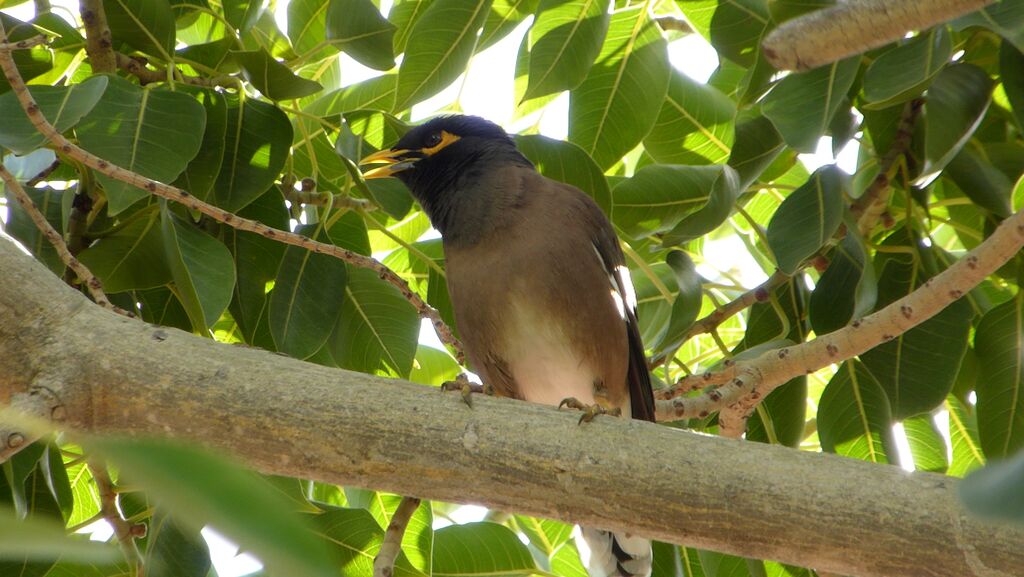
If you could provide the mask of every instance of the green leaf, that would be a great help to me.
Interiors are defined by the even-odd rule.
[[[223,11],[228,22],[237,29],[239,34],[246,35],[254,25],[255,26],[260,17],[263,7],[263,2],[258,0],[222,0]]]
[[[179,300],[168,287],[159,287],[154,289],[133,291],[134,298],[139,305],[141,317],[145,322],[157,325],[174,327],[189,332],[193,330],[193,326],[187,312]]]
[[[492,0],[433,0],[421,18],[416,21],[411,32],[403,61],[399,69],[395,111],[405,110],[412,105],[438,93],[463,73],[475,47],[478,32],[487,16]]]
[[[76,125],[84,115],[90,112],[100,99],[108,84],[108,76],[93,76],[79,84],[59,87],[53,86],[31,86],[28,91],[40,108],[43,115],[59,132],[63,133]],[[4,118],[4,122],[0,125],[0,146],[7,148],[19,155],[24,155],[42,146],[47,140],[30,122],[13,92],[9,91],[0,96],[0,117]]]
[[[676,4],[699,34],[711,43],[721,55],[745,67],[749,67],[754,63],[761,39],[771,20],[767,0],[686,0]]]
[[[83,148],[116,165],[160,182],[173,182],[200,150],[206,120],[204,107],[194,98],[184,93],[161,89],[142,88],[118,77],[109,76],[107,89],[97,104],[78,124],[76,133]],[[115,215],[147,196],[149,192],[98,173],[97,178],[106,190],[109,215]]]
[[[629,237],[638,238],[659,232],[667,232],[677,225],[684,217],[695,212],[705,205],[711,197],[709,192],[724,170],[724,166],[699,166],[649,165],[638,170],[633,177],[622,181],[613,189],[613,221]]]
[[[973,147],[966,147],[949,161],[943,174],[951,179],[965,195],[977,205],[1001,218],[1009,217],[1012,213],[1011,202],[1013,183],[1003,172],[993,165],[991,157],[985,157],[980,149]]]
[[[884,53],[869,65],[864,74],[863,87],[866,106],[870,108],[883,108],[897,104],[918,96],[926,89],[932,80],[950,60],[952,53],[952,42],[946,25],[941,25],[905,41],[895,48]]]
[[[430,5],[433,0],[399,0],[393,4],[387,18],[396,28],[394,35],[394,53],[399,54],[405,52],[408,40],[414,25]]]
[[[373,577],[373,560],[380,548],[384,533],[375,518],[365,509],[350,509],[330,508],[313,518],[316,533],[332,548],[337,566],[346,577]],[[404,552],[400,552],[395,562],[394,571],[395,577],[425,577],[425,574],[412,567]]]
[[[950,396],[947,400],[947,404],[949,423],[949,435],[952,448],[952,460],[946,474],[953,476],[961,477],[985,464],[985,460],[979,439],[977,419],[973,407],[966,405],[954,396]]]
[[[672,69],[668,92],[653,128],[643,141],[645,150],[658,162],[669,164],[720,164],[726,162],[731,153],[734,140],[736,107],[732,100],[714,88],[697,82],[677,70]]]
[[[800,152],[813,153],[816,149],[820,137],[824,135],[855,79],[859,68],[860,57],[845,59],[807,72],[791,74],[781,80],[762,102],[762,112],[773,123],[788,145]]]
[[[831,261],[829,266],[819,279],[811,296],[809,311],[811,324],[817,334],[822,335],[839,329],[847,325],[851,320],[862,317],[873,310],[877,296],[877,283],[873,267],[868,259],[868,255],[861,239],[856,234],[848,233],[831,254]]]
[[[52,244],[39,229],[12,194],[7,192],[8,219],[3,228],[5,233],[16,239],[29,250],[32,255],[56,274],[63,275],[65,265]],[[46,188],[25,188],[26,192],[39,212],[43,214],[49,224],[59,233],[63,234],[64,227],[61,205],[65,192]]]
[[[518,24],[536,12],[539,4],[539,0],[493,0],[491,9],[484,23],[478,42],[477,52],[482,51],[506,36],[515,29]]]
[[[1024,128],[1024,53],[1008,42],[1003,42],[1000,47],[999,74],[1002,80],[1002,84],[1017,124],[1018,130]]]
[[[925,163],[919,181],[925,181],[943,169],[960,151],[977,128],[984,116],[990,102],[993,85],[987,73],[973,64],[955,64],[944,68],[932,83],[924,109],[925,143]]]
[[[326,40],[326,16],[329,0],[291,0],[287,6],[287,34],[296,53],[301,56],[311,52],[318,47]]]
[[[601,170],[589,155],[573,143],[554,139],[539,135],[518,135],[514,137],[517,147],[537,168],[540,173],[549,178],[575,186],[590,196],[606,214],[611,214],[612,206],[611,193],[607,180]]]
[[[606,170],[637,145],[648,133],[656,120],[668,87],[670,67],[667,54],[667,44],[658,27],[643,6],[618,11],[612,15],[606,39],[597,61],[582,84],[570,91],[569,140],[579,145],[590,154],[601,168]]]
[[[551,571],[561,577],[589,577],[589,573],[582,564],[579,553],[573,541],[568,541],[558,549],[550,559]]]
[[[981,446],[987,458],[994,459],[1009,457],[1024,447],[1024,296],[1020,292],[1016,297],[986,313],[978,325],[975,336],[975,350],[978,354],[981,373],[976,386],[977,400],[977,416]]]
[[[326,16],[326,36],[329,41],[364,65],[377,70],[388,70],[394,67],[393,38],[396,27],[385,19],[371,0],[330,0]]]
[[[502,525],[486,522],[478,522],[446,527],[435,532],[433,567],[433,577],[448,577],[498,575],[509,577],[518,575],[525,576],[534,573],[537,567],[529,551],[512,531]]]
[[[100,279],[106,291],[113,293],[136,289],[153,288],[167,284],[173,279],[164,250],[164,238],[161,234],[160,213],[156,210],[149,209],[131,216],[127,225],[102,238],[79,254],[78,259]]]
[[[957,19],[952,22],[953,29],[959,31],[972,26],[978,26],[986,28],[998,34],[1017,47],[1018,50],[1024,50],[1024,6],[1015,2],[999,2]]]
[[[16,50],[12,52],[16,66],[24,81],[29,81],[52,70],[53,66],[53,57],[47,46],[37,46],[29,50]],[[28,39],[38,35],[40,31],[32,25],[12,17],[5,13],[0,13],[0,19],[6,32],[8,42],[16,42]],[[10,85],[6,79],[6,75],[0,74],[0,93],[9,91]]]
[[[807,182],[786,198],[772,217],[767,230],[767,242],[775,256],[778,268],[789,275],[799,270],[804,261],[813,255],[831,239],[841,223],[843,206],[842,196],[843,174],[836,166],[830,165],[816,171]]]
[[[374,374],[382,364],[403,379],[409,376],[416,350],[420,325],[417,312],[396,287],[379,279],[372,270],[355,267],[349,267],[344,299],[339,320],[331,344],[332,355],[342,368]]]
[[[389,110],[393,107],[397,81],[397,74],[386,74],[330,92],[319,98],[309,105],[306,111],[311,114],[322,116],[328,116],[362,109]]]
[[[745,437],[748,440],[767,443],[776,443],[798,449],[805,436],[806,416],[808,389],[806,376],[798,376],[772,391],[758,406],[756,411],[749,420]]]
[[[310,527],[292,511],[292,505],[264,479],[237,465],[227,456],[213,454],[164,440],[125,439],[112,437],[91,440],[87,446],[118,467],[122,475],[132,483],[145,489],[148,495],[168,509],[175,512],[176,519],[195,529],[209,524],[227,537],[255,555],[274,573],[326,577],[337,575],[322,544],[311,538]]]
[[[180,90],[193,94],[206,110],[206,125],[199,151],[174,183],[199,199],[204,201],[208,199],[220,170],[224,157],[224,149],[227,125],[227,106],[225,98],[222,94],[212,90],[189,87],[179,87]]]
[[[1024,453],[1019,453],[1012,459],[998,463],[994,463],[972,473],[959,485],[959,493],[967,508],[976,514],[986,517],[1012,521],[1018,525],[1024,525],[1024,494],[1020,489],[1024,484]]]
[[[221,242],[198,229],[193,223],[182,220],[165,207],[162,211],[162,231],[166,256],[176,289],[176,293],[188,313],[195,331],[202,333],[216,322],[229,304],[235,285],[235,266],[230,253]]]
[[[947,449],[945,441],[935,424],[931,414],[923,414],[905,419],[902,424],[907,438],[914,464],[915,470],[939,473],[945,473],[949,465],[947,457]]]
[[[274,101],[302,98],[316,93],[324,89],[319,83],[296,75],[292,72],[290,68],[279,62],[263,49],[251,51],[238,51],[232,52],[233,57],[242,68],[243,77],[265,96]]]
[[[891,428],[892,418],[888,398],[878,382],[861,362],[849,359],[841,365],[837,373],[829,382],[821,396],[818,409],[818,430],[822,450],[875,463],[895,463],[897,454]]]
[[[307,358],[323,346],[333,330],[346,295],[346,267],[342,261],[332,256],[314,253],[302,247],[289,246],[284,255],[270,299],[269,308],[270,327],[277,350],[301,359]],[[309,227],[299,228],[305,233],[313,232]]]
[[[228,96],[227,126],[223,162],[214,190],[214,198],[217,205],[230,211],[236,212],[258,198],[269,188],[280,173],[288,156],[292,140],[292,128],[287,116],[278,108],[270,104],[250,98],[241,103],[234,96]]]
[[[551,556],[569,540],[574,526],[557,521],[519,515],[515,515],[516,525],[522,533],[526,535],[532,545],[547,557]]]
[[[736,135],[734,143],[729,159],[728,164],[736,170],[740,178],[739,187],[741,191],[746,189],[778,158],[782,151],[786,148],[779,133],[771,122],[763,115],[750,120],[736,124]]]
[[[523,99],[530,99],[574,88],[583,82],[600,51],[608,29],[610,17],[607,0],[540,0],[534,22],[528,33],[529,66],[528,85]]]
[[[152,518],[148,526],[145,551],[143,561],[148,577],[206,577],[211,567],[210,551],[198,529],[189,529],[180,525],[163,511],[159,511]]]
[[[120,556],[116,548],[105,544],[93,543],[80,536],[73,537],[67,535],[63,526],[49,519],[38,517],[18,520],[14,512],[0,507],[0,558],[22,558],[41,561],[62,559],[72,561],[102,563],[113,563]]]
[[[685,243],[709,233],[719,227],[732,213],[735,203],[741,192],[739,185],[739,176],[729,165],[716,165],[720,172],[712,184],[707,203],[694,213],[687,215],[670,231],[662,237],[662,241],[665,246],[673,246]]]
[[[672,250],[666,257],[666,261],[673,271],[678,291],[672,304],[670,319],[663,332],[653,341],[653,345],[649,347],[654,351],[656,356],[667,354],[682,344],[684,336],[697,317],[701,309],[702,299],[702,291],[701,276],[696,271],[694,263],[684,251]]]
[[[175,44],[175,19],[169,0],[103,0],[103,6],[112,37],[118,42],[126,42],[134,48],[167,62],[171,61]]]
[[[447,381],[453,381],[463,370],[448,352],[420,344],[418,347],[412,370],[409,377],[410,381],[427,385],[438,386]]]

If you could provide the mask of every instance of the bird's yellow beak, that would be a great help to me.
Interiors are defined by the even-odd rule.
[[[385,163],[385,165],[371,169],[363,173],[363,178],[366,180],[378,178],[390,177],[397,173],[412,167],[417,158],[402,158],[413,151],[406,149],[384,149],[368,156],[360,160],[359,164],[362,165],[374,163]]]

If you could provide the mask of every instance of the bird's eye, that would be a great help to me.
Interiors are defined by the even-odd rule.
[[[436,146],[442,142],[442,135],[439,133],[433,133],[428,136],[425,141],[426,147],[429,148]]]

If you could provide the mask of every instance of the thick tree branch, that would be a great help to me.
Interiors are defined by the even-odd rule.
[[[88,152],[67,140],[44,116],[28,90],[15,64],[10,51],[0,48],[0,65],[12,89],[33,126],[55,147],[63,154],[97,171],[163,198],[174,201],[235,229],[254,233],[287,244],[301,247],[317,253],[330,255],[352,265],[373,270],[380,279],[395,286],[407,301],[415,307],[421,317],[429,319],[434,327],[441,341],[452,348],[459,363],[464,363],[464,355],[459,341],[437,311],[425,301],[396,273],[375,259],[332,244],[323,243],[298,234],[273,228],[257,221],[241,217],[231,212],[201,201],[182,189],[152,180],[118,166]],[[0,43],[6,40],[6,32],[0,22]]]
[[[168,436],[212,446],[244,459],[261,471],[460,503],[473,502],[494,508],[636,533],[651,538],[751,557],[773,559],[848,575],[880,576],[1015,575],[1024,564],[1024,529],[991,524],[968,515],[956,497],[957,480],[929,473],[914,473],[836,456],[705,436],[643,422],[603,417],[578,427],[576,415],[520,401],[481,397],[471,407],[432,388],[309,364],[256,349],[219,344],[207,339],[121,317],[95,306],[6,241],[0,246],[0,404],[42,386],[52,394],[64,427],[95,433]],[[16,430],[8,426],[0,434],[5,438]]]
[[[849,0],[786,22],[770,33],[762,44],[762,49],[769,63],[779,70],[809,70],[901,39],[909,31],[922,30],[984,7],[995,0]]]

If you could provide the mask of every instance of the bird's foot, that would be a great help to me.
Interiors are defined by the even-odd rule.
[[[472,407],[472,394],[477,394],[494,395],[493,390],[489,386],[471,382],[465,373],[460,373],[455,380],[443,382],[440,387],[443,392],[452,391],[460,391],[462,400],[467,406]]]
[[[621,416],[621,409],[617,407],[608,409],[599,404],[588,405],[573,397],[569,397],[560,402],[558,408],[566,407],[573,409],[582,411],[583,413],[578,422],[578,424],[592,421],[596,416],[601,415]]]

